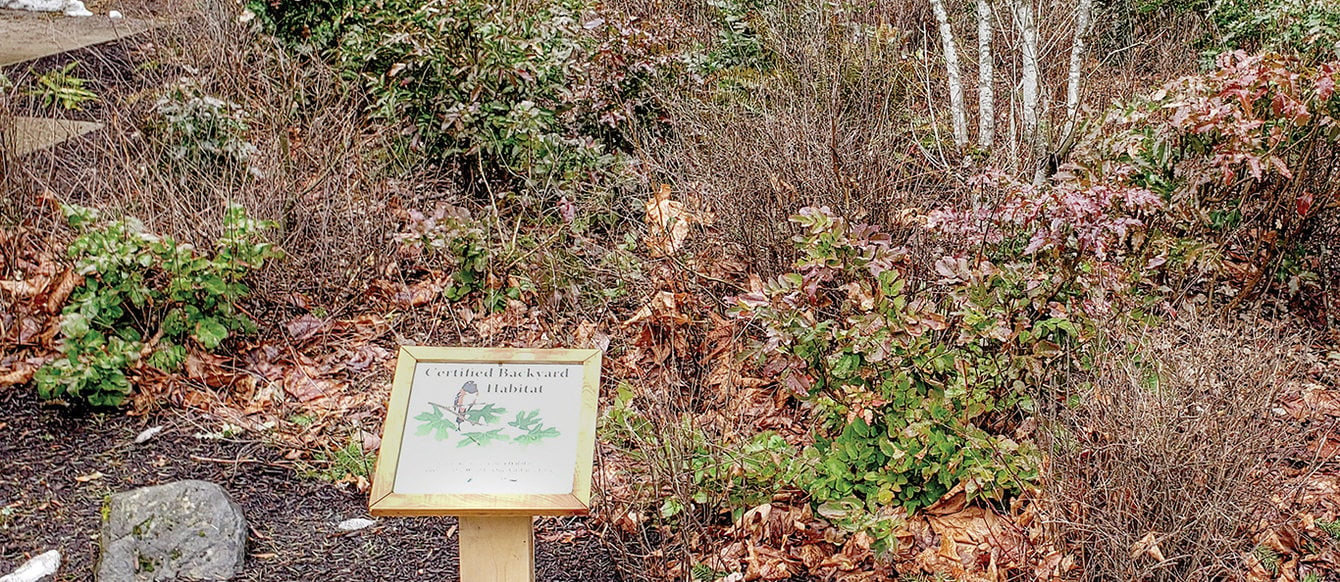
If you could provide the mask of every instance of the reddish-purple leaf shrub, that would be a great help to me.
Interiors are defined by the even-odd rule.
[[[914,510],[933,503],[958,484],[973,498],[999,502],[1020,491],[1036,474],[1036,457],[1021,425],[1019,411],[1031,409],[1034,389],[1046,385],[1093,326],[1085,313],[1090,302],[1078,268],[1042,269],[1028,259],[995,261],[984,252],[944,257],[926,274],[913,268],[906,252],[875,226],[851,223],[825,208],[806,208],[791,219],[803,232],[795,239],[801,255],[790,272],[766,283],[761,290],[736,298],[736,314],[758,325],[760,362],[764,371],[816,410],[816,443],[805,452],[814,463],[799,482],[828,513],[839,512],[851,523],[882,523],[853,517],[859,509],[882,516],[891,506]],[[1005,247],[1014,234],[991,228],[981,236],[991,248]],[[1040,211],[1027,212],[1020,202],[1019,221],[1032,226],[1046,224]],[[1051,246],[1034,254],[1073,257]],[[963,215],[954,217],[964,229],[973,227]]]
[[[1336,147],[1340,132],[1340,96],[1335,91],[1340,62],[1307,67],[1292,59],[1270,54],[1253,56],[1237,52],[1222,54],[1214,72],[1173,82],[1147,97],[1113,110],[1094,130],[1067,170],[1057,176],[1058,188],[1077,180],[1118,188],[1143,188],[1158,195],[1165,208],[1149,216],[1150,236],[1142,242],[1142,259],[1160,267],[1151,277],[1164,283],[1198,286],[1204,293],[1232,296],[1231,305],[1273,289],[1304,299],[1319,292],[1320,257],[1332,248],[1334,238],[1323,231],[1334,224],[1340,195],[1333,174],[1339,160]]]
[[[1233,306],[1273,289],[1301,302],[1315,299],[1322,288],[1323,257],[1332,251],[1340,193],[1333,176],[1340,133],[1340,95],[1335,91],[1340,62],[1307,67],[1279,55],[1249,56],[1238,52],[1222,55],[1214,72],[1173,82],[1149,96],[1116,108],[1094,126],[1068,163],[1044,185],[1028,184],[998,172],[986,172],[972,181],[984,191],[976,198],[992,202],[968,209],[946,209],[931,213],[931,227],[965,238],[970,245],[989,245],[984,252],[997,259],[1026,257],[1043,267],[1065,269],[1088,264],[1076,281],[1085,286],[1137,282],[1156,301],[1165,301],[1168,288],[1193,289],[1210,300],[1218,298]],[[1107,290],[1124,294],[1128,287],[1119,284]],[[1107,273],[1106,281],[1093,281],[1091,274]]]

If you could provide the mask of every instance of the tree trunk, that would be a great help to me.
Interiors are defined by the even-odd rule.
[[[1074,38],[1069,63],[1066,106],[1066,120],[1065,133],[1067,137],[1073,132],[1078,119],[1078,111],[1080,100],[1079,94],[1083,56],[1086,49],[1086,38],[1090,22],[1092,6],[1092,0],[1079,0],[1076,12]]]
[[[955,144],[959,148],[963,148],[967,143],[966,115],[960,69],[956,45],[943,0],[930,0],[934,14],[938,22],[943,49],[950,94],[951,119]]]
[[[1039,134],[1039,74],[1038,33],[1030,0],[1012,0],[1012,10],[1015,22],[1020,34],[1021,68],[1021,101],[1022,140],[1032,155],[1031,163],[1042,169],[1040,162],[1045,146]]]
[[[979,128],[978,143],[982,150],[989,151],[993,144],[995,124],[994,113],[994,78],[991,46],[993,33],[992,22],[993,15],[989,0],[976,0],[976,7],[978,23],[978,66]],[[1080,0],[1087,3],[1092,0]]]

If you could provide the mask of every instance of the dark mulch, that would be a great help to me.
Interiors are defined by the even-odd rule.
[[[457,578],[454,519],[448,518],[380,518],[374,526],[355,532],[340,532],[335,525],[344,519],[367,516],[367,495],[342,486],[301,478],[292,462],[285,460],[279,450],[261,441],[198,437],[220,430],[221,422],[195,413],[173,411],[147,417],[77,412],[41,404],[27,387],[0,391],[0,576],[12,570],[33,554],[58,548],[64,557],[58,580],[91,580],[97,556],[102,501],[111,493],[184,479],[203,479],[223,485],[243,508],[251,528],[246,569],[238,580],[257,581],[315,580],[366,581],[451,580]],[[544,519],[537,527],[537,579],[555,581],[617,581],[621,579],[601,541],[585,529],[583,519]],[[132,443],[139,431],[160,424],[165,431],[142,445]]]

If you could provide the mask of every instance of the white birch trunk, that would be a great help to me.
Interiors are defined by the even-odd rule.
[[[930,0],[936,18],[938,22],[943,49],[950,94],[951,119],[955,144],[960,148],[966,146],[968,138],[966,124],[966,116],[960,68],[956,45],[943,0]]]
[[[989,151],[993,144],[995,127],[994,108],[994,85],[993,58],[991,48],[993,31],[992,24],[993,15],[989,0],[976,0],[976,7],[978,23],[978,55],[979,63],[978,80],[979,114],[978,143],[982,150]],[[1092,0],[1080,0],[1087,2]]]
[[[1035,164],[1039,162],[1044,148],[1039,133],[1039,74],[1038,33],[1030,0],[1011,0],[1014,19],[1020,34],[1021,68],[1021,112],[1022,138],[1033,158],[1028,162]]]
[[[1073,131],[1078,119],[1078,112],[1080,101],[1080,90],[1081,70],[1084,53],[1086,49],[1086,39],[1092,11],[1092,0],[1079,0],[1076,13],[1074,37],[1070,57],[1068,75],[1066,109],[1067,118],[1065,132],[1067,136]]]
[[[1020,167],[1021,155],[1019,150],[1019,146],[1021,142],[1018,126],[1018,119],[1017,92],[1011,91],[1007,93],[1010,99],[1008,131],[1009,131],[1009,151],[1012,171],[1016,172],[1020,171]]]

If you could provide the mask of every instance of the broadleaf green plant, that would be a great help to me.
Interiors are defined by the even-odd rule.
[[[513,187],[532,193],[570,193],[602,178],[612,178],[627,142],[624,122],[635,116],[655,119],[648,83],[675,60],[660,53],[652,35],[629,20],[601,13],[598,4],[584,0],[545,0],[521,3],[508,0],[460,0],[442,4],[413,0],[271,0],[247,5],[274,34],[301,50],[312,50],[338,67],[368,97],[370,114],[379,121],[408,128],[408,149],[431,163],[454,162],[473,176],[476,186],[489,181],[510,192]]]
[[[68,222],[78,234],[67,250],[83,283],[74,290],[62,314],[60,332],[61,356],[37,371],[34,382],[40,396],[47,400],[70,399],[101,407],[121,405],[133,390],[126,373],[142,364],[172,372],[185,361],[189,341],[212,352],[233,334],[255,332],[255,325],[236,305],[250,293],[244,276],[281,254],[261,236],[274,224],[250,218],[241,205],[229,205],[224,214],[224,234],[216,243],[213,255],[204,255],[190,245],[150,233],[133,217],[107,221],[94,209],[68,205],[63,208]]]
[[[78,65],[77,61],[71,63],[59,69],[49,71],[38,76],[36,80],[36,86],[29,89],[30,95],[40,98],[44,107],[53,107],[57,105],[66,110],[81,110],[84,104],[98,101],[99,97],[96,93],[86,87],[88,80],[75,75],[74,72]]]

